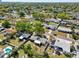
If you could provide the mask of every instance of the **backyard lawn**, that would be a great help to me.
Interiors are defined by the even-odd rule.
[[[57,32],[59,31],[55,32],[55,35],[56,33],[58,37],[64,36],[62,37],[67,37],[67,34],[62,32]]]
[[[17,39],[12,39],[10,40],[10,44],[17,46],[20,44],[18,37]]]
[[[24,50],[20,49],[18,52],[19,54],[19,58],[21,58],[25,55]]]
[[[50,57],[51,58],[67,58],[64,54],[59,56],[58,55],[54,55],[53,54],[49,55]]]
[[[49,25],[58,24],[54,22],[53,22],[49,22]]]
[[[3,39],[4,37],[4,35],[2,34],[0,34],[0,39]]]
[[[0,34],[0,42],[2,42],[4,38],[5,38],[3,34]]]
[[[25,45],[26,45],[30,44],[32,47],[32,51],[33,49],[34,53],[42,55],[44,51],[44,48],[46,47],[42,46],[40,47],[32,42],[28,41]]]

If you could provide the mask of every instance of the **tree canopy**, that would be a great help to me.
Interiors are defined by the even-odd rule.
[[[33,25],[34,25],[34,30],[37,34],[41,34],[44,33],[44,28],[42,24],[43,23],[39,21],[35,21]]]
[[[2,26],[6,28],[10,28],[11,26],[10,22],[6,21],[5,20],[2,24]]]
[[[57,14],[57,18],[66,19],[71,19],[71,15],[64,12],[59,13]]]

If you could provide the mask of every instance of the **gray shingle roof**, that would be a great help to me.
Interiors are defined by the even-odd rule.
[[[31,36],[31,38],[30,39],[34,41],[35,40],[39,37],[37,36]]]
[[[31,35],[29,34],[24,34],[19,37],[20,39],[27,38]]]
[[[62,48],[64,50],[62,51],[70,52],[70,47],[72,42],[70,41],[59,38],[55,38],[56,40],[54,46],[57,46]]]
[[[37,40],[41,42],[43,44],[44,44],[48,41],[47,40],[46,38],[42,38],[37,36],[31,36],[31,38],[30,39],[34,41]],[[38,38],[39,38],[39,39],[38,40]]]
[[[48,39],[42,38],[40,38],[40,40],[42,44],[46,44],[47,40]]]

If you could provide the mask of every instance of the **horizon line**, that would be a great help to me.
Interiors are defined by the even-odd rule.
[[[79,3],[79,2],[43,2],[45,1],[41,2],[29,2],[23,1],[26,3]],[[23,2],[21,1],[13,1],[13,3],[16,2]],[[10,2],[8,1],[0,1],[1,2]]]

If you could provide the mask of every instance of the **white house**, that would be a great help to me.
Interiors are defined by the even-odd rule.
[[[51,43],[51,46],[57,47],[55,48],[59,50],[61,47],[62,51],[63,52],[71,53],[71,47],[73,40],[70,39],[70,40],[66,38],[54,37],[55,38],[54,42]]]
[[[20,40],[26,39],[31,35],[29,34],[24,34],[19,37]]]

